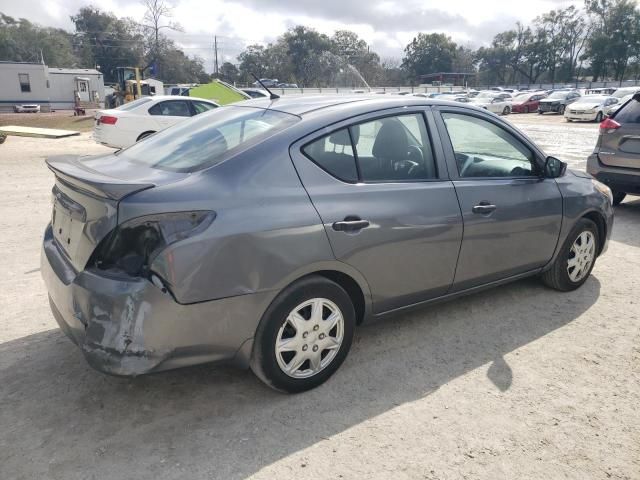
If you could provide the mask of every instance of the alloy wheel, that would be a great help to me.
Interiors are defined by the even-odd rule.
[[[569,252],[569,258],[567,262],[567,272],[570,280],[575,283],[581,281],[589,272],[595,258],[595,237],[591,231],[583,231],[575,240]]]
[[[298,305],[287,316],[276,337],[275,352],[278,365],[285,374],[294,378],[309,378],[323,370],[333,361],[341,346],[344,336],[344,318],[342,313],[335,303],[325,298],[313,298]]]

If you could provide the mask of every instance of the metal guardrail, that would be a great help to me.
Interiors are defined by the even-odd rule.
[[[443,86],[406,86],[358,88],[336,87],[310,88],[286,88],[270,87],[270,90],[279,95],[287,95],[342,94],[365,93],[397,93],[401,92],[420,93],[437,93],[453,91],[460,91],[466,88],[462,86],[441,85]],[[487,85],[468,87],[478,90],[485,90],[497,87],[520,90],[527,90],[531,89],[548,90],[567,87],[579,89],[587,89],[611,87],[627,87],[640,85],[640,80],[630,80],[621,82],[617,81],[589,82],[557,83],[521,84],[505,85]]]

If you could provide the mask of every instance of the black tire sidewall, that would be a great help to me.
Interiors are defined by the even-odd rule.
[[[254,371],[258,376],[275,389],[290,393],[299,393],[316,387],[325,382],[339,368],[349,352],[355,328],[355,312],[353,304],[347,292],[337,284],[323,277],[317,276],[310,276],[296,282],[279,294],[266,311],[258,327],[255,338],[251,364]],[[312,377],[301,379],[290,377],[281,370],[276,359],[275,344],[278,333],[288,314],[298,305],[312,298],[325,298],[334,302],[341,311],[344,319],[344,334],[342,343],[339,350],[330,365],[320,372]]]
[[[591,274],[596,262],[600,241],[598,229],[594,222],[585,218],[581,218],[577,223],[568,237],[559,255],[555,266],[562,289],[567,291],[576,289],[586,282]],[[578,236],[586,230],[590,231],[594,235],[596,246],[596,250],[594,258],[587,274],[582,279],[577,282],[573,282],[569,277],[567,269],[567,264],[571,248]]]

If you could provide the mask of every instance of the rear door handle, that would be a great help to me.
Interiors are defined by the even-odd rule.
[[[497,209],[496,205],[489,204],[488,202],[481,202],[480,204],[473,206],[472,211],[473,213],[480,214],[488,214],[492,212]]]
[[[370,226],[370,222],[367,220],[363,220],[357,217],[347,217],[342,221],[340,221],[333,223],[332,228],[336,231],[354,232]]]

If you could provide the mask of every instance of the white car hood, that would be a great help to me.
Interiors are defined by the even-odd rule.
[[[588,110],[596,108],[602,105],[599,103],[576,103],[571,106],[571,108],[578,110]]]

